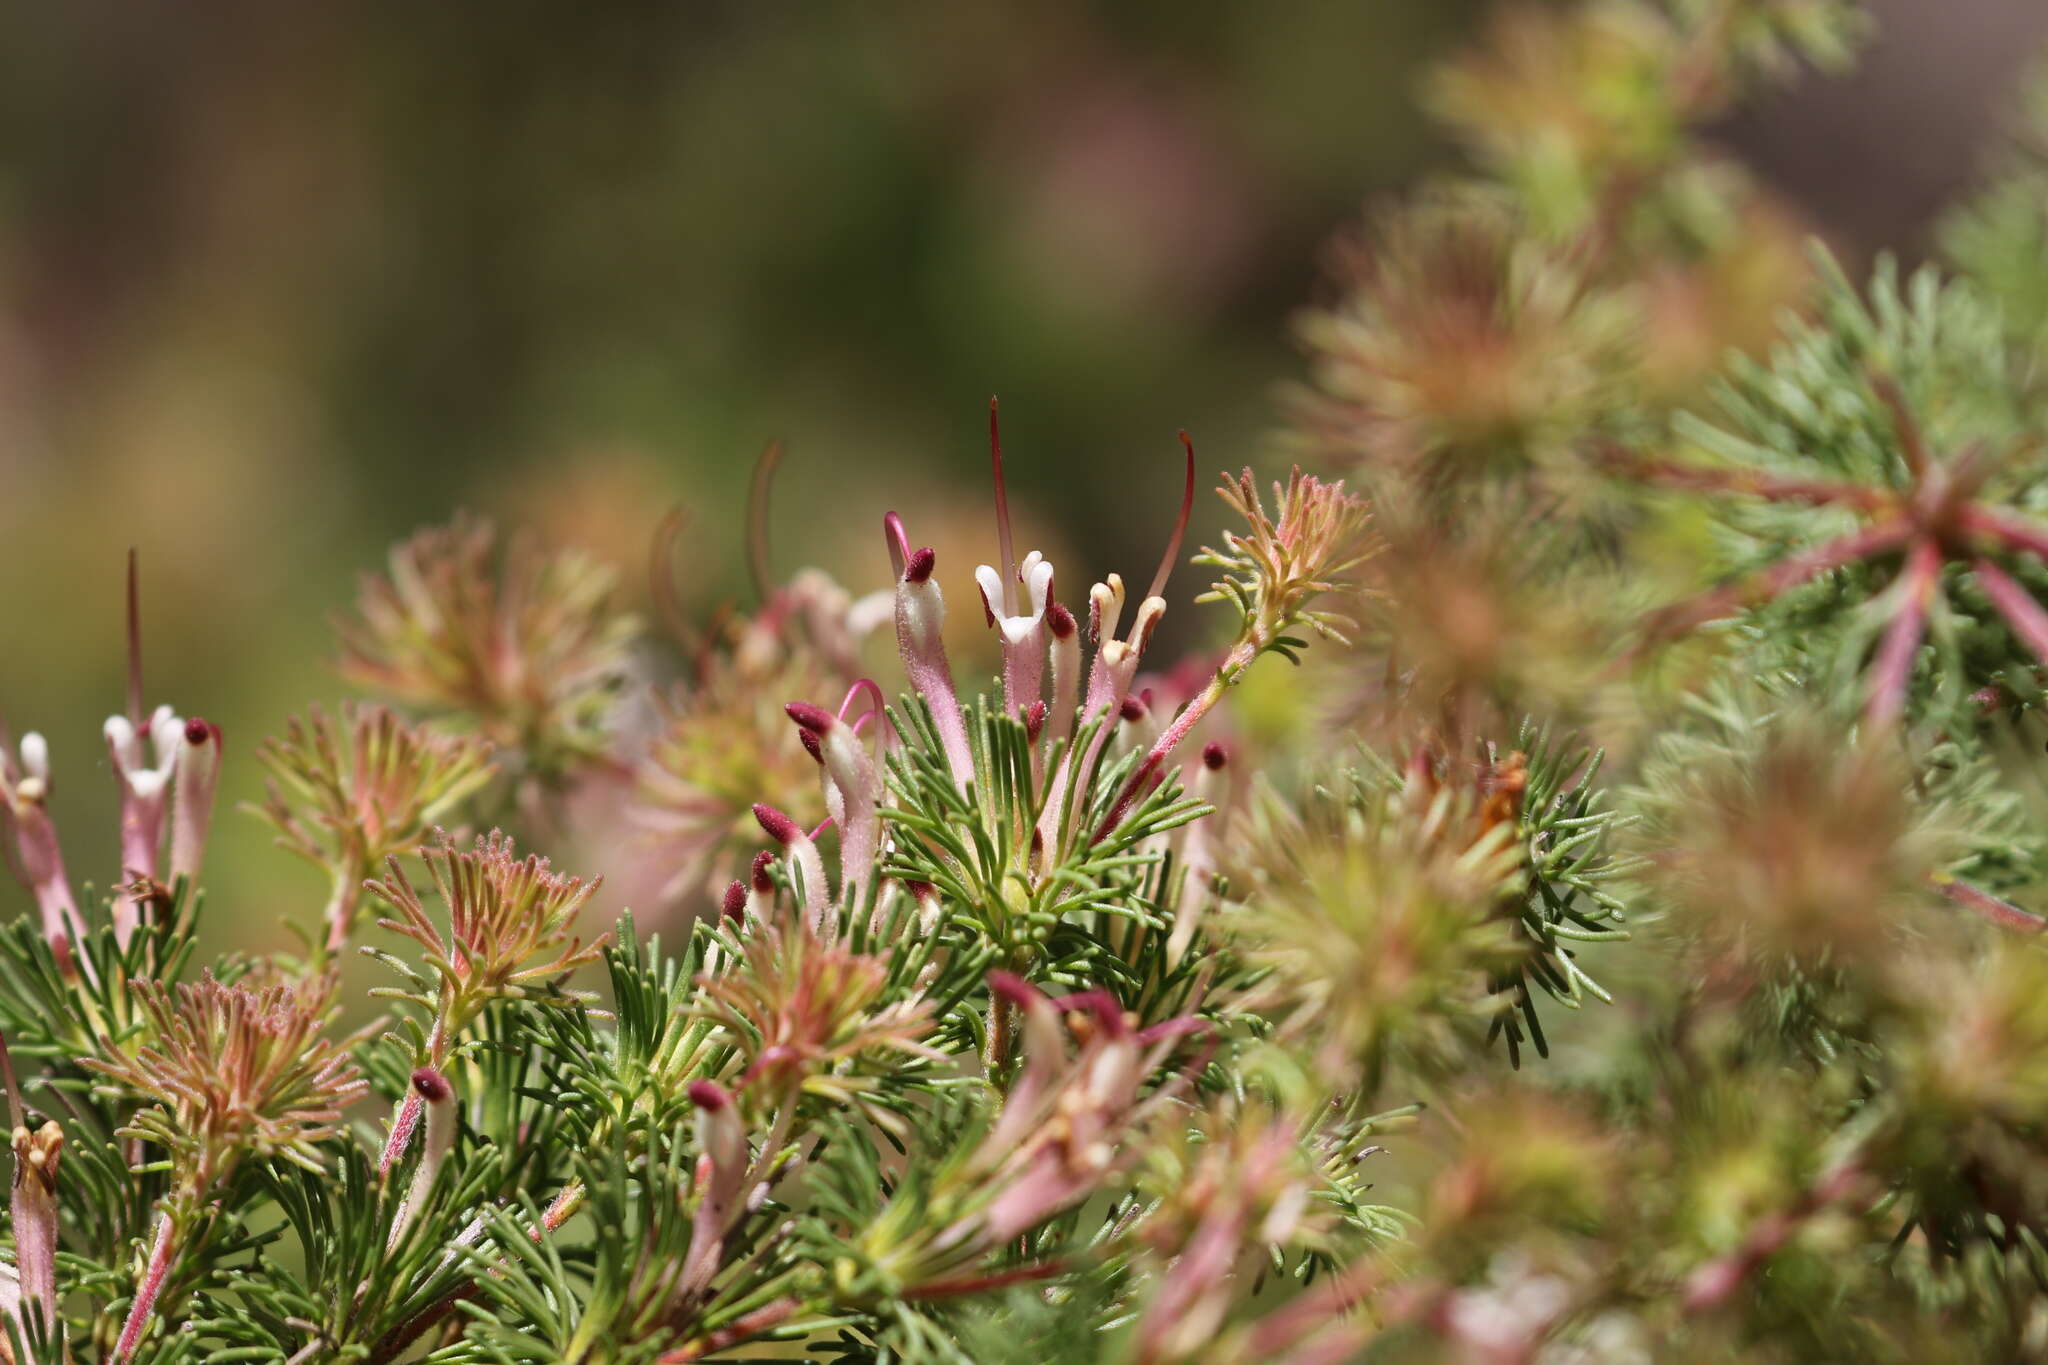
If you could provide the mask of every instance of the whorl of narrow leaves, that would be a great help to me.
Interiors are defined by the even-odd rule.
[[[1276,1019],[1282,1035],[1307,1048],[1331,1074],[1346,1077],[1345,1091],[1370,1098],[1396,1060],[1431,1072],[1457,1065],[1467,1040],[1516,1002],[1493,991],[1498,977],[1519,970],[1529,950],[1504,907],[1520,885],[1522,854],[1513,823],[1480,818],[1470,791],[1392,792],[1370,778],[1340,774],[1332,788],[1318,792],[1300,812],[1268,794],[1239,844],[1248,854],[1229,867],[1233,911],[1225,923],[1236,951],[1267,974],[1253,998]]]
[[[413,727],[383,707],[341,706],[338,738],[324,711],[312,707],[305,720],[289,719],[283,737],[264,741],[256,753],[274,779],[261,812],[278,829],[281,844],[323,868],[346,866],[367,872],[391,855],[414,852],[440,815],[480,787],[491,775],[488,743]]]
[[[263,741],[256,754],[271,774],[266,801],[256,810],[278,830],[278,843],[328,872],[332,884],[321,951],[329,957],[342,950],[355,928],[363,880],[389,858],[416,852],[436,823],[486,784],[493,775],[489,743],[474,737],[442,734],[409,724],[387,709],[343,704],[338,737],[323,711],[312,707],[305,721],[289,719],[284,736]]]
[[[2042,454],[2006,376],[2005,350],[1995,311],[1966,283],[1944,283],[1928,270],[1903,281],[1881,265],[1866,302],[1827,260],[1823,318],[1793,327],[1768,366],[1740,361],[1722,394],[1722,425],[1686,420],[1680,429],[1713,463],[1622,461],[1620,468],[1652,484],[1715,494],[1736,574],[1731,582],[1670,608],[1651,624],[1655,636],[1732,618],[1764,628],[1758,652],[1765,670],[1793,669],[1829,685],[1860,676],[1870,724],[1932,720],[1966,731],[1991,710],[1976,694],[2025,703],[2039,695],[2035,672],[2048,656],[2048,616],[2038,604],[2048,529],[2041,489]]]
[[[931,1002],[915,997],[886,1000],[891,966],[885,957],[854,952],[815,937],[804,929],[770,922],[750,928],[740,960],[722,972],[698,977],[702,1011],[723,1022],[736,1040],[745,1064],[740,1074],[748,1094],[763,1093],[781,1100],[801,1091],[846,1103],[876,1083],[848,1065],[870,1052],[884,1049],[944,1061],[944,1055],[918,1042],[933,1029]]]
[[[635,623],[619,606],[615,572],[582,551],[547,551],[519,536],[501,550],[494,526],[467,515],[447,526],[423,530],[391,551],[387,577],[365,576],[355,615],[338,618],[342,675],[403,705],[444,716],[470,718],[482,734],[544,778],[559,776],[569,764],[602,751],[605,721],[625,675]]]
[[[1294,633],[1308,630],[1340,642],[1351,623],[1342,614],[1313,607],[1318,598],[1344,591],[1344,577],[1374,553],[1365,533],[1370,513],[1364,501],[1346,494],[1342,482],[1331,484],[1295,469],[1284,484],[1273,484],[1274,513],[1269,513],[1248,468],[1234,478],[1226,474],[1218,496],[1247,523],[1244,532],[1226,531],[1222,550],[1205,548],[1195,560],[1223,571],[1200,601],[1229,601],[1242,613],[1242,641],[1252,647],[1250,658],[1270,650],[1294,660],[1304,643]]]
[[[509,837],[495,830],[464,851],[444,834],[440,844],[422,850],[435,893],[447,912],[448,929],[445,935],[396,860],[390,861],[388,877],[370,888],[402,916],[378,921],[380,926],[412,939],[422,947],[424,959],[440,978],[442,1001],[462,1001],[458,1014],[465,1018],[491,997],[518,997],[556,981],[602,954],[604,938],[586,945],[574,932],[578,910],[594,895],[602,879],[589,881],[552,872],[548,858],[518,855]]]
[[[1491,470],[1554,466],[1568,457],[1572,443],[1624,401],[1638,316],[1626,296],[1588,285],[1571,250],[1529,239],[1500,195],[1443,192],[1380,215],[1373,238],[1346,254],[1341,300],[1306,317],[1299,327],[1313,367],[1315,391],[1300,401],[1300,420],[1312,448],[1323,458],[1358,464],[1376,492],[1394,475],[1441,494]]]
[[[318,1167],[317,1145],[341,1131],[341,1110],[367,1092],[367,1083],[346,1048],[323,1036],[333,1013],[327,981],[251,989],[222,983],[210,976],[170,988],[149,980],[133,984],[143,1006],[145,1029],[140,1038],[102,1040],[102,1054],[82,1064],[152,1103],[134,1117],[125,1132],[171,1150],[175,1163],[199,1178],[201,1187],[246,1153]]]

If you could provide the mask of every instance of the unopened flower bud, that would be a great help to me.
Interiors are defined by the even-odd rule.
[[[170,872],[173,881],[180,877],[197,880],[209,831],[221,764],[222,734],[218,726],[200,717],[191,717],[184,723],[181,747],[176,762],[175,796],[173,804]]]
[[[452,1086],[444,1074],[432,1067],[422,1066],[411,1073],[410,1084],[411,1092],[418,1096],[424,1110],[425,1131],[421,1158],[403,1202],[395,1215],[387,1240],[387,1250],[396,1248],[423,1207],[444,1164],[455,1143],[459,1117]]]

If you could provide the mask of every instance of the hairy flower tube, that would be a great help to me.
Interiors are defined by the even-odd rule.
[[[14,844],[16,869],[37,903],[44,938],[61,951],[85,932],[65,866],[55,826],[46,808],[52,780],[48,743],[40,733],[26,733],[15,751],[0,737],[0,792]]]
[[[4,1038],[0,1038],[0,1079],[6,1089],[14,1169],[10,1200],[10,1222],[16,1247],[13,1265],[0,1267],[0,1330],[10,1325],[17,1339],[26,1342],[35,1336],[31,1326],[60,1340],[63,1326],[58,1314],[57,1254],[59,1242],[58,1172],[65,1134],[56,1121],[48,1120],[32,1130]],[[0,1361],[17,1365],[7,1335],[0,1331]]]

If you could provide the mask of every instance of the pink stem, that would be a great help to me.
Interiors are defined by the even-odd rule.
[[[1990,560],[1980,558],[1973,563],[1973,571],[1978,584],[2024,643],[2044,662],[2048,662],[2048,615],[2025,588]]]
[[[1958,878],[1937,882],[1937,889],[1947,899],[1974,912],[1992,924],[2021,932],[2038,933],[2048,930],[2048,920]]]
[[[1753,496],[1767,500],[1815,505],[1842,505],[1876,513],[1893,504],[1893,498],[1881,489],[1857,484],[1785,478],[1759,472],[1693,467],[1673,462],[1651,460],[1626,451],[1608,451],[1603,460],[1610,470],[1647,483],[1695,491]]]
[[[1241,647],[1232,652],[1204,690],[1186,705],[1162,733],[1132,774],[1104,822],[1093,838],[1097,843],[1115,829],[1149,788],[1151,778],[1160,771],[1173,752],[1196,727],[1222,696],[1228,685],[1226,679],[1251,660],[1237,657],[1246,651]]]
[[[1888,627],[1875,659],[1865,722],[1874,729],[1892,724],[1903,710],[1914,660],[1920,645],[1938,581],[1942,561],[1939,548],[1931,538],[1914,542],[1901,580],[1902,600],[1898,612]]]
[[[354,923],[365,871],[351,861],[337,870],[328,903],[323,914],[327,929],[322,961],[330,963],[345,951]]]
[[[1687,1312],[1707,1311],[1727,1301],[1757,1268],[1783,1248],[1796,1232],[1817,1213],[1851,1195],[1860,1181],[1861,1170],[1852,1160],[1829,1173],[1790,1208],[1768,1215],[1755,1226],[1742,1247],[1697,1269],[1686,1281],[1684,1303]]]
[[[1733,585],[1710,591],[1660,612],[1650,628],[1653,635],[1676,635],[1705,622],[1723,617],[1747,602],[1774,597],[1821,574],[1871,556],[1897,548],[1907,541],[1913,529],[1903,522],[1882,522],[1831,540],[1790,557]]]
[[[699,1342],[692,1343],[657,1358],[656,1365],[681,1365],[698,1360],[708,1353],[727,1349],[776,1326],[794,1316],[802,1307],[802,1302],[793,1297],[785,1296],[756,1309],[709,1333]]]
[[[1957,516],[1965,529],[1994,539],[2013,549],[2030,553],[2048,560],[2048,527],[2007,511],[1980,506],[1970,506],[1961,510]]]
[[[148,1264],[113,1352],[112,1359],[117,1362],[131,1359],[154,1314],[155,1306],[167,1278],[175,1248],[175,1238],[171,1219],[167,1212],[160,1214]]]

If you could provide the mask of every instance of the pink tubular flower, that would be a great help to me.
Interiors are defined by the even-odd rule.
[[[703,1150],[697,1166],[695,1186],[699,1203],[693,1218],[692,1236],[675,1291],[680,1302],[700,1296],[720,1267],[726,1234],[744,1210],[743,1198],[749,1167],[749,1143],[731,1093],[715,1082],[700,1080],[689,1083],[688,1096],[697,1109],[700,1140]]]
[[[121,784],[121,840],[123,881],[157,878],[171,780],[184,745],[184,725],[168,705],[158,707],[144,726],[139,727],[124,715],[110,716],[103,727],[116,778]],[[133,893],[115,900],[114,923],[118,942],[125,947],[139,923],[144,900]],[[145,760],[145,747],[149,750],[154,763]]]
[[[184,721],[182,742],[176,762],[170,852],[170,876],[175,879],[197,880],[208,836],[220,771],[223,735],[219,726],[198,716]]]
[[[395,1250],[423,1207],[456,1139],[459,1114],[452,1085],[441,1072],[432,1067],[423,1066],[415,1070],[410,1078],[409,1095],[417,1095],[426,1117],[426,1131],[421,1158],[400,1207],[394,1216],[387,1240],[387,1251]]]
[[[936,558],[929,546],[908,555],[897,584],[895,616],[899,653],[913,689],[931,708],[934,722],[958,787],[964,791],[973,778],[973,760],[943,638],[944,608],[943,594],[933,576]],[[892,532],[901,521],[891,521]]]
[[[790,718],[818,743],[828,782],[834,790],[833,814],[840,831],[840,904],[850,912],[865,889],[880,847],[882,783],[875,765],[853,728],[820,707],[796,701],[786,708]]]
[[[1047,652],[1046,616],[1050,607],[1055,574],[1052,564],[1037,550],[1029,552],[1014,573],[1014,583],[1005,580],[1001,572],[987,564],[976,567],[975,576],[988,619],[1000,634],[1004,659],[1005,712],[1014,716],[1039,698]],[[1019,588],[1024,598],[1017,611],[1009,610]]]
[[[1185,1074],[1146,1093],[1143,1087],[1183,1037],[1206,1027],[1198,1020],[1184,1017],[1143,1031],[1134,1030],[1118,1003],[1104,990],[1091,990],[1056,1001],[1008,972],[992,972],[988,981],[992,993],[1023,1016],[1022,1065],[974,1162],[994,1195],[968,1223],[955,1224],[939,1241],[971,1237],[988,1248],[1001,1245],[1088,1197],[1127,1163],[1125,1137],[1155,1110],[1175,1101],[1186,1080]],[[1062,1014],[1072,1014],[1079,1048],[1069,1057]]]
[[[15,1252],[12,1284],[0,1280],[0,1314],[13,1322],[18,1332],[26,1333],[29,1306],[34,1305],[46,1325],[55,1326],[58,1301],[56,1261],[58,1242],[57,1174],[64,1134],[58,1124],[49,1120],[31,1132],[4,1038],[0,1038],[0,1078],[6,1090],[15,1166],[10,1213]]]
[[[1114,638],[1126,598],[1122,578],[1113,574],[1090,590],[1090,619],[1098,643],[1078,721],[1082,731],[1095,726],[1079,756],[1070,752],[1050,779],[1049,793],[1037,831],[1048,857],[1058,852],[1060,832],[1087,791],[1108,744],[1146,649],[1167,606],[1162,598],[1150,595],[1140,605],[1125,639]]]
[[[47,741],[39,733],[29,732],[22,737],[17,756],[10,755],[4,742],[0,742],[0,798],[13,831],[21,876],[38,904],[45,939],[68,960],[68,946],[85,932],[66,872],[55,826],[45,807],[52,783]]]
[[[792,880],[799,907],[813,933],[822,933],[825,928],[830,897],[822,860],[815,843],[799,824],[784,813],[766,804],[755,804],[754,813],[764,832],[787,850],[796,874]]]

